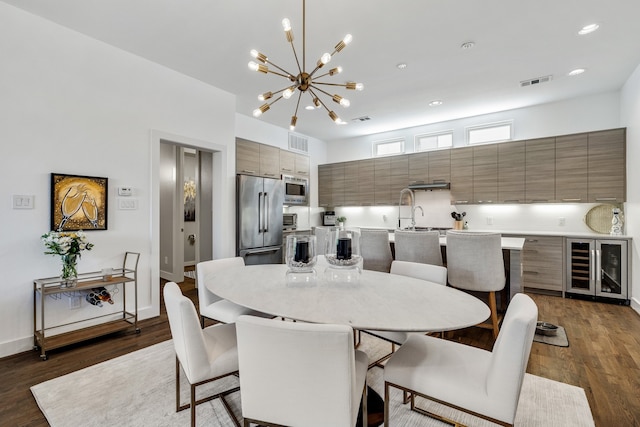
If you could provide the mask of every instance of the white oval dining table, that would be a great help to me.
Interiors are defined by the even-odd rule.
[[[450,287],[414,278],[386,273],[364,270],[357,283],[330,282],[323,279],[324,266],[317,268],[318,274],[316,284],[289,284],[286,279],[287,266],[282,264],[252,265],[230,269],[205,276],[201,282],[212,292],[221,297],[246,307],[273,315],[306,322],[344,324],[359,330],[365,329],[391,331],[423,332],[455,330],[479,324],[486,320],[490,314],[488,306],[476,297]]]

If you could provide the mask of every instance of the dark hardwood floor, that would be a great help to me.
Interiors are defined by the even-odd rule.
[[[582,387],[585,391],[597,426],[640,426],[640,400],[637,395],[640,388],[640,316],[629,307],[536,294],[530,294],[539,306],[539,319],[564,326],[571,346],[564,348],[534,342],[527,371],[533,374]],[[30,386],[169,339],[170,333],[163,304],[160,317],[140,322],[141,333],[121,333],[62,349],[50,351],[48,361],[42,361],[35,350],[0,359],[0,426],[48,426],[30,391]],[[490,330],[470,328],[456,333],[450,338],[490,350],[493,343]],[[180,288],[197,304],[197,293],[192,279],[186,278]]]

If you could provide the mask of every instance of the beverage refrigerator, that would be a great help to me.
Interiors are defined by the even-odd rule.
[[[246,265],[263,264],[276,264],[282,262],[282,241],[284,188],[281,180],[277,179],[258,177],[246,175],[237,175],[236,191],[237,189],[236,206],[237,219],[236,228],[237,255],[243,257]]]

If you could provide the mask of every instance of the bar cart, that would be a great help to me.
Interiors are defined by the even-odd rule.
[[[131,328],[136,333],[140,332],[138,326],[137,269],[140,253],[126,252],[124,258],[122,268],[114,268],[106,274],[102,271],[78,274],[76,286],[69,287],[64,280],[59,277],[44,278],[34,280],[33,316],[34,320],[34,350],[40,350],[40,356],[43,360],[47,360],[47,351]],[[83,291],[89,291],[93,288],[113,286],[117,287],[121,284],[121,308],[117,311],[52,326],[45,326],[47,299],[59,299],[66,295],[81,295]],[[133,310],[127,310],[127,292],[133,292]],[[55,333],[63,328],[75,325],[80,327],[68,332]]]

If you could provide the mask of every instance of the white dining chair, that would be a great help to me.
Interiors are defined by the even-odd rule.
[[[502,328],[492,350],[488,351],[456,342],[413,333],[387,362],[384,369],[385,391],[385,427],[389,426],[390,386],[411,394],[411,409],[429,416],[454,424],[456,420],[449,420],[436,414],[430,413],[416,406],[415,399],[417,395],[474,415],[504,426],[512,426],[515,419],[520,394],[534,336],[538,314],[537,306],[529,296],[519,293],[514,296],[507,310]]]
[[[497,310],[496,293],[504,289],[506,282],[505,269],[501,241],[501,235],[497,233],[484,233],[448,231],[446,253],[448,273],[448,281],[451,286],[460,289],[475,292],[482,292],[488,295],[488,304],[491,311],[490,323],[483,323],[476,326],[492,329],[494,339],[498,337],[500,317]]]
[[[339,427],[351,427],[355,425],[361,405],[363,409],[363,425],[367,426],[366,397],[366,379],[368,356],[363,352],[353,348],[353,330],[345,325],[319,324],[284,322],[242,315],[236,322],[237,331],[242,413],[245,427],[253,423],[272,426]]]
[[[393,257],[390,246],[389,239],[389,233],[385,230],[361,229],[360,236],[360,252],[363,259],[363,266],[365,270],[371,270],[385,272],[389,273]]]
[[[169,281],[164,287],[163,292],[168,318],[176,356],[176,412],[191,408],[191,427],[196,426],[196,405],[217,398],[221,399],[228,414],[233,420],[235,425],[240,425],[225,399],[226,395],[238,391],[238,387],[210,396],[196,400],[196,390],[197,386],[229,376],[238,374],[238,365],[236,331],[234,324],[219,324],[201,329],[195,307],[191,300],[183,295],[177,284]],[[182,405],[180,401],[180,373],[182,369],[190,385],[190,403]]]
[[[438,231],[411,231],[395,230],[394,235],[395,260],[430,264],[442,266],[443,264],[440,242],[440,235]]]
[[[199,306],[201,327],[204,327],[205,317],[221,323],[233,323],[240,315],[252,315],[271,318],[273,316],[253,310],[224,299],[209,291],[204,283],[204,279],[206,276],[225,269],[241,267],[245,265],[243,257],[232,257],[200,262],[196,266],[196,280],[198,292],[198,302]]]
[[[394,260],[391,265],[390,273],[393,274],[415,278],[435,283],[444,286],[447,284],[447,268],[436,265],[412,262]],[[366,333],[391,343],[392,349],[390,353],[382,357],[370,364],[370,367],[375,366],[383,367],[382,362],[390,357],[398,346],[403,344],[411,333],[402,331],[362,330]],[[399,283],[399,291],[401,291],[401,283]]]

